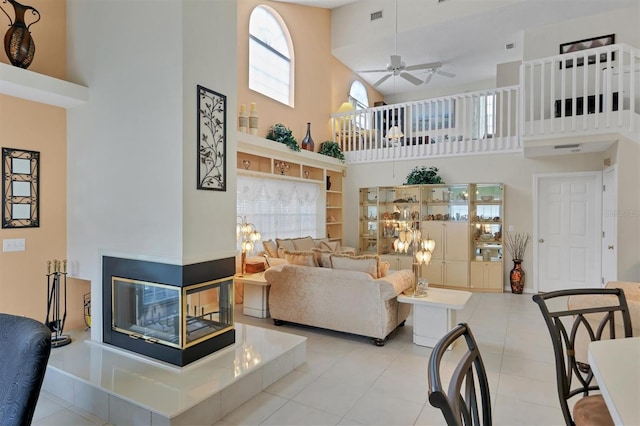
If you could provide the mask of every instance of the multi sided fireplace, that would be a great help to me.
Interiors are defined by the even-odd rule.
[[[224,259],[183,266],[104,256],[103,261],[103,338],[104,342],[176,365],[183,366],[234,343],[235,335],[233,316],[234,299],[232,278],[235,266],[235,258]]]

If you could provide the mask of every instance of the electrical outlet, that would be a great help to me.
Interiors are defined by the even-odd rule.
[[[25,251],[26,243],[25,239],[23,238],[19,238],[21,239],[3,239],[3,252],[10,252]]]

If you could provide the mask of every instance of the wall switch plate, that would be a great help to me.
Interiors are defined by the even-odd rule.
[[[3,252],[10,252],[25,251],[26,243],[25,239],[23,238],[19,238],[21,239],[3,239]]]
[[[508,230],[509,232],[513,232],[515,229],[514,225],[509,225]]]

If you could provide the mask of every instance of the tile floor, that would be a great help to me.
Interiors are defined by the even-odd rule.
[[[243,316],[240,304],[236,312],[236,321],[307,336],[307,359],[305,364],[280,380],[219,421],[217,425],[437,425],[445,423],[439,411],[430,406],[427,400],[427,362],[432,349],[413,345],[411,318],[384,347],[375,347],[365,338],[300,326],[275,327],[270,319],[260,319]],[[472,297],[466,308],[458,313],[458,322],[465,321],[470,324],[478,342],[489,376],[495,425],[560,425],[564,423],[557,399],[551,343],[541,315],[530,295],[496,294],[476,294]],[[74,409],[53,395],[45,392],[41,395],[34,418],[33,425],[103,425],[105,421]]]

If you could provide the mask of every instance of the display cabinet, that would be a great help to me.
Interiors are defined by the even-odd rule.
[[[472,196],[470,201],[471,221],[471,247],[470,268],[472,279],[470,283],[471,287],[487,290],[502,291],[503,287],[503,245],[504,201],[504,185],[500,183],[477,183],[470,186]]]
[[[394,251],[394,244],[403,230],[420,229],[423,238],[432,238],[436,243],[430,264],[422,266],[421,273],[430,285],[457,288],[473,289],[481,291],[503,291],[502,238],[504,189],[501,183],[474,183],[470,184],[405,185],[401,186],[360,188],[359,199],[359,253],[379,254],[382,259],[391,263],[391,269],[410,269],[412,264],[411,247],[404,253]]]

